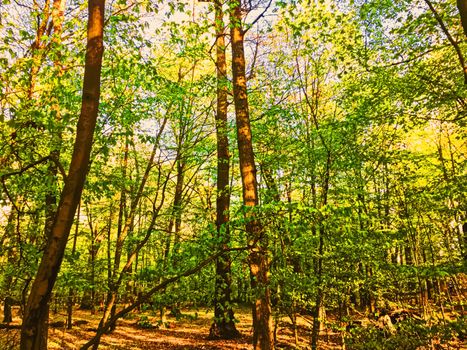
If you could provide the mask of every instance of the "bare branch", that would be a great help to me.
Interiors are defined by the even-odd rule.
[[[18,175],[19,175],[32,168],[36,166],[49,160],[50,160],[50,156],[46,156],[22,168],[12,172],[1,175],[2,180],[3,180],[11,176]]]
[[[270,0],[262,12],[250,23],[249,23],[247,28],[243,30],[243,34],[244,34],[256,24],[264,15],[270,7],[272,3],[272,0]]]

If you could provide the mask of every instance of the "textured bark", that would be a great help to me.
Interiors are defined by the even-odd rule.
[[[464,31],[464,33],[467,37],[467,0],[457,0],[457,5],[459,12],[463,29]]]
[[[50,238],[47,243],[28,299],[21,331],[21,350],[32,349],[38,350],[46,348],[46,344],[41,343],[40,334],[46,322],[44,317],[47,313],[52,290],[58,274],[75,213],[80,199],[88,168],[93,136],[97,118],[100,92],[100,78],[103,48],[104,0],[90,0],[88,5],[89,15],[87,35],[87,44],[81,113],[78,123],[73,153],[68,175],[61,194],[57,212],[51,230]]]
[[[227,116],[227,83],[226,76],[227,72],[225,46],[225,34],[223,17],[222,2],[218,0],[214,1],[215,11],[217,87],[216,136],[217,134],[217,187],[216,210],[216,227],[221,249],[227,249],[230,241],[229,220],[230,197],[229,184],[229,175],[230,161]],[[210,338],[232,339],[241,336],[235,326],[231,295],[231,261],[229,253],[225,253],[216,260],[216,274],[214,304],[214,315],[215,319],[210,330]]]
[[[270,292],[268,284],[268,266],[267,251],[268,243],[262,226],[254,212],[254,208],[258,206],[258,197],[256,171],[252,142],[246,81],[244,46],[244,32],[241,25],[242,18],[241,5],[237,0],[233,0],[229,5],[231,10],[231,20],[232,62],[233,85],[234,101],[236,114],[237,136],[243,195],[243,203],[245,207],[246,229],[252,248],[249,255],[249,263],[252,287],[257,293],[253,305],[253,349],[269,350],[274,348],[270,300]]]
[[[72,318],[74,299],[74,289],[70,287],[67,299],[67,329],[72,329]],[[77,240],[77,239],[79,231],[79,226],[80,210],[81,206],[79,202],[78,206],[76,218],[75,232],[74,233],[72,250],[71,254],[73,257],[76,252]]]

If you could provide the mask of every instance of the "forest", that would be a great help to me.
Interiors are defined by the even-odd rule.
[[[255,349],[325,349],[410,350],[467,349],[466,303],[467,280],[467,0],[1,0],[0,9],[0,350],[93,349]]]

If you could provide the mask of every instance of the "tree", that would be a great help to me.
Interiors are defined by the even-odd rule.
[[[98,112],[100,92],[100,80],[103,51],[103,33],[105,0],[90,0],[88,6],[88,22],[86,55],[81,112],[77,127],[75,143],[71,163],[54,220],[42,259],[31,289],[26,308],[21,331],[21,349],[28,350],[42,350],[47,348],[46,341],[44,344],[44,335],[47,331],[48,304],[60,267],[75,213],[80,200],[88,169],[94,130],[96,123]]]
[[[230,204],[229,174],[230,164],[227,111],[228,104],[227,99],[227,78],[225,40],[225,34],[222,4],[219,0],[214,0],[215,14],[216,44],[217,99],[216,122],[217,150],[217,177],[216,210],[216,228],[220,249],[227,250],[230,240],[229,216]],[[216,261],[216,275],[214,297],[214,322],[211,327],[210,334],[211,338],[219,337],[225,339],[235,338],[240,335],[235,326],[231,295],[231,259],[227,252],[225,255],[219,257]]]
[[[253,349],[269,350],[274,348],[274,341],[272,331],[272,325],[269,282],[268,277],[268,241],[264,229],[255,212],[259,205],[257,180],[249,113],[244,47],[244,30],[242,26],[242,10],[240,1],[235,0],[230,3],[230,28],[232,51],[232,63],[233,89],[236,119],[238,148],[242,183],[243,202],[245,213],[246,229],[251,247],[248,259],[251,276],[251,283],[256,294],[253,303]]]
[[[457,0],[457,5],[459,12],[463,29],[464,31],[464,33],[467,37],[467,1],[465,0]]]

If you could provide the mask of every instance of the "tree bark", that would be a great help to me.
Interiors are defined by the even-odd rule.
[[[72,329],[72,315],[73,311],[74,289],[71,287],[69,290],[67,300],[67,329]],[[78,206],[76,218],[75,232],[74,233],[72,251],[71,253],[74,258],[75,252],[76,254],[77,239],[79,231],[80,211],[81,205],[82,204],[78,203]]]
[[[98,111],[100,92],[100,81],[103,50],[103,32],[105,0],[90,0],[88,6],[89,12],[87,34],[87,43],[81,112],[78,122],[73,154],[67,179],[60,197],[58,208],[44,252],[28,300],[22,325],[20,349],[25,350],[33,350],[46,349],[47,345],[41,342],[40,335],[45,323],[44,316],[47,312],[52,290],[58,274],[75,213],[80,199],[88,168],[93,137]]]
[[[251,247],[249,255],[249,264],[252,288],[257,292],[253,305],[253,348],[259,350],[268,350],[274,348],[274,342],[271,313],[270,294],[268,283],[268,265],[267,252],[268,244],[263,227],[254,212],[259,203],[258,198],[256,171],[252,142],[252,136],[250,123],[245,68],[244,41],[244,32],[242,28],[242,14],[241,5],[238,0],[232,0],[229,5],[230,6],[232,58],[233,88],[237,130],[237,137],[241,175],[242,179],[243,203],[245,207],[246,229]]]
[[[459,12],[462,25],[464,33],[467,37],[467,0],[457,0],[457,5]]]
[[[227,115],[227,84],[226,73],[227,75],[225,44],[225,33],[223,15],[222,2],[218,0],[214,0],[215,12],[216,50],[217,94],[216,128],[217,144],[217,187],[216,210],[216,225],[217,235],[220,249],[227,249],[230,241],[229,218],[230,199],[229,182],[230,157],[229,150]],[[215,318],[210,330],[210,338],[232,339],[241,336],[235,326],[231,295],[231,261],[229,253],[227,252],[216,260],[216,273],[214,303],[214,316]]]

